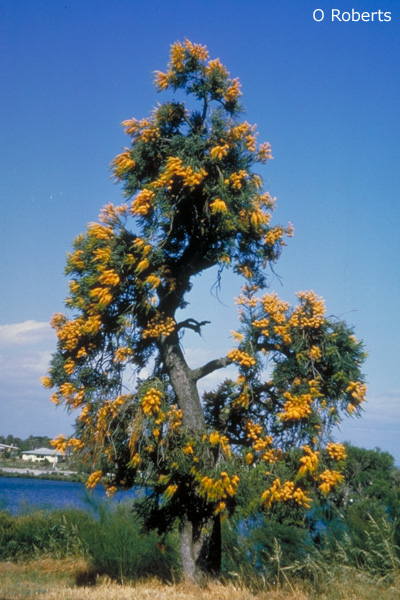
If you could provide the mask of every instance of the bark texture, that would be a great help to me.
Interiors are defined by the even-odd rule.
[[[221,564],[221,526],[219,516],[212,518],[207,524],[194,523],[187,520],[180,525],[180,552],[183,571],[185,579],[195,581],[199,583],[208,578],[218,576],[220,572]]]
[[[183,519],[180,526],[180,552],[183,571],[185,579],[199,582],[210,576],[215,576],[219,574],[221,565],[221,528],[219,515],[209,519],[205,522],[200,514],[197,518],[192,515]],[[195,434],[199,434],[205,430],[205,419],[197,387],[200,371],[190,369],[181,350],[177,336],[172,335],[162,342],[161,351],[165,367],[176,395],[179,406],[183,414],[182,421],[184,426]],[[207,462],[213,457],[207,456]],[[209,372],[214,369],[205,369]]]

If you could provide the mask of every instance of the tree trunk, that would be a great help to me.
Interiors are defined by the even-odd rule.
[[[180,551],[183,573],[185,579],[191,581],[202,582],[208,578],[219,576],[221,565],[221,526],[220,517],[216,516],[205,525],[200,523],[192,523],[187,520],[180,524]]]
[[[180,525],[180,550],[184,579],[199,581],[219,574],[221,565],[221,525],[219,516],[212,517],[205,523],[200,514],[198,519],[186,517]],[[176,395],[179,406],[182,411],[182,421],[184,426],[195,434],[203,433],[206,425],[197,385],[196,372],[191,370],[186,362],[179,344],[178,336],[173,334],[163,341],[160,349],[162,353],[164,363]]]
[[[202,432],[205,428],[205,422],[203,410],[200,399],[195,378],[192,371],[189,367],[186,362],[179,344],[179,340],[176,333],[171,335],[162,342],[160,349],[167,372],[176,395],[179,406],[183,414],[183,425],[195,433]]]

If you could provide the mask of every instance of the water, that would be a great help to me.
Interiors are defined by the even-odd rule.
[[[83,509],[89,511],[95,510],[97,504],[107,498],[103,486],[97,486],[91,494],[87,491],[84,484],[75,482],[54,481],[29,478],[0,477],[0,509],[6,509],[15,514],[38,508],[54,509],[70,507]],[[116,493],[112,500],[114,504],[119,502],[136,498],[143,492],[141,488],[132,488],[130,491]]]

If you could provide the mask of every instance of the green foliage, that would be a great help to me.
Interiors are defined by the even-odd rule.
[[[179,574],[179,563],[176,536],[172,535],[165,538],[161,544],[155,533],[143,533],[140,523],[132,514],[132,506],[122,503],[113,509],[105,504],[96,505],[96,515],[80,510],[71,509],[67,510],[47,511],[39,510],[21,515],[13,516],[7,511],[0,511],[0,560],[23,560],[45,556],[56,558],[64,558],[70,556],[85,556],[89,561],[94,572],[107,575],[118,580],[128,578],[132,580],[150,576],[156,576],[163,580],[170,580]]]
[[[51,439],[47,436],[41,436],[31,435],[23,441],[20,437],[15,437],[10,434],[8,436],[4,436],[0,435],[0,443],[12,446],[16,446],[21,451],[31,450],[42,447],[51,448]]]
[[[295,525],[288,520],[282,522],[267,515],[259,513],[245,520],[237,519],[230,520],[223,523],[223,535],[222,574],[226,580],[237,578],[246,585],[260,588],[265,581],[276,581],[281,569],[286,569],[298,561],[303,560],[307,553],[309,544],[306,529]]]
[[[348,503],[350,499],[356,503],[370,499],[375,499],[386,506],[392,517],[400,516],[399,510],[400,502],[399,490],[400,486],[400,472],[394,463],[394,458],[388,452],[384,452],[378,449],[372,450],[367,450],[346,444],[347,458],[344,472],[346,483],[345,494],[342,501],[344,503]]]
[[[12,517],[7,511],[0,512],[0,556],[2,560],[10,559],[31,558],[44,554],[48,554],[58,558],[81,553],[83,548],[78,532],[86,517],[78,511],[71,510],[67,511],[57,511],[50,513],[46,511],[37,511]]]
[[[179,558],[176,534],[171,534],[161,541],[154,532],[143,533],[140,522],[132,513],[132,507],[127,504],[120,504],[115,511],[101,510],[99,519],[93,522],[89,536],[85,535],[89,530],[84,531],[82,539],[94,569],[97,573],[104,574],[121,581],[125,579],[136,580],[146,577],[156,577],[164,581],[170,581],[179,576]]]

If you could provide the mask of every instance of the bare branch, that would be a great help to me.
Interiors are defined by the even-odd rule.
[[[206,324],[210,324],[210,321],[205,321],[199,322],[194,319],[190,318],[189,318],[184,321],[178,323],[176,329],[179,330],[183,328],[191,329],[200,335],[201,335],[201,327],[205,326]]]
[[[234,361],[225,356],[218,359],[215,359],[196,369],[192,370],[192,377],[197,381],[202,378],[216,370],[226,367]]]

